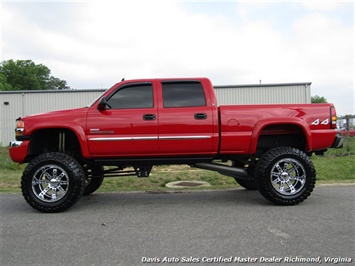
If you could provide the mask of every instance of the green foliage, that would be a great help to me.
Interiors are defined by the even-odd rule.
[[[0,71],[0,91],[8,91],[13,90],[12,86],[11,85],[7,83],[6,78]],[[1,66],[0,68],[1,70]]]
[[[58,90],[71,89],[69,88],[71,87],[67,86],[67,82],[65,80],[61,80],[58,78],[54,78],[56,77],[51,76],[47,84],[47,89],[50,90]]]
[[[36,64],[30,60],[9,60],[1,62],[0,67],[0,90],[4,91],[15,90],[47,90],[70,89],[66,82],[50,75],[51,72],[49,68],[44,65],[40,64]]]
[[[3,170],[22,170],[22,168],[18,163],[14,163],[10,158],[8,148],[0,146],[0,172]]]
[[[312,96],[311,99],[311,103],[327,103],[327,99],[326,98],[322,96],[323,97],[316,95],[314,96]]]
[[[349,156],[340,156],[331,158],[316,156],[312,156],[312,160],[316,168],[317,174],[317,181],[325,183],[351,182],[355,182],[355,158],[354,154]]]

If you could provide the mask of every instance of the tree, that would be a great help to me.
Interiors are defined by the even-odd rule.
[[[326,98],[322,96],[323,97],[316,95],[314,96],[312,96],[311,99],[311,103],[327,103],[327,99]]]
[[[0,74],[0,91],[3,91],[12,90],[12,86],[6,82],[6,78],[1,72]]]
[[[47,89],[52,90],[59,90],[70,89],[70,88],[65,80],[61,80],[58,78],[54,78],[56,77],[51,76],[49,80],[47,85]]]
[[[47,90],[70,89],[66,82],[50,75],[51,72],[49,68],[44,65],[40,64],[36,64],[30,60],[9,60],[3,61],[0,65],[0,90]]]

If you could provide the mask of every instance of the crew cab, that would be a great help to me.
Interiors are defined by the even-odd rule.
[[[58,212],[69,208],[83,195],[91,194],[99,188],[106,176],[119,176],[132,174],[142,177],[148,177],[153,165],[170,164],[187,164],[195,167],[216,171],[224,175],[232,176],[242,186],[248,189],[258,189],[265,198],[274,203],[284,205],[292,205],[300,203],[310,195],[315,185],[316,172],[310,158],[311,153],[321,154],[329,148],[337,148],[342,146],[342,137],[336,132],[336,110],[332,104],[242,105],[218,106],[214,90],[210,80],[206,78],[170,78],[168,79],[142,79],[121,81],[105,92],[89,106],[76,109],[56,111],[18,118],[16,122],[16,141],[11,141],[9,150],[12,160],[21,164],[28,163],[23,173],[21,183],[23,196],[32,207],[43,212]],[[133,170],[126,170],[131,165]]]

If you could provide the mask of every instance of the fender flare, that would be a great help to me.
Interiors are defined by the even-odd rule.
[[[258,121],[254,126],[252,133],[250,146],[249,148],[249,152],[250,154],[254,154],[256,153],[258,141],[262,131],[265,127],[275,125],[291,125],[298,126],[302,131],[303,132],[306,139],[306,150],[309,151],[312,146],[312,140],[311,133],[310,129],[308,125],[305,121],[298,118],[280,118],[273,120],[268,119]]]
[[[76,136],[79,144],[82,155],[85,158],[91,158],[87,143],[85,132],[83,128],[79,125],[74,125],[68,124],[66,125],[57,126],[59,125],[53,125],[49,126],[47,125],[44,127],[38,127],[34,129],[30,132],[31,135],[42,130],[51,129],[58,129],[58,130],[62,129],[70,131]]]
[[[90,158],[91,156],[88,148],[86,136],[84,129],[79,125],[75,125],[72,127],[67,128],[70,130],[77,136],[81,150],[82,156],[85,158]]]

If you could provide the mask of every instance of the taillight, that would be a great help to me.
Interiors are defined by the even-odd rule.
[[[331,128],[334,129],[335,129],[337,125],[337,121],[336,110],[334,106],[333,105],[330,109],[331,121]]]

